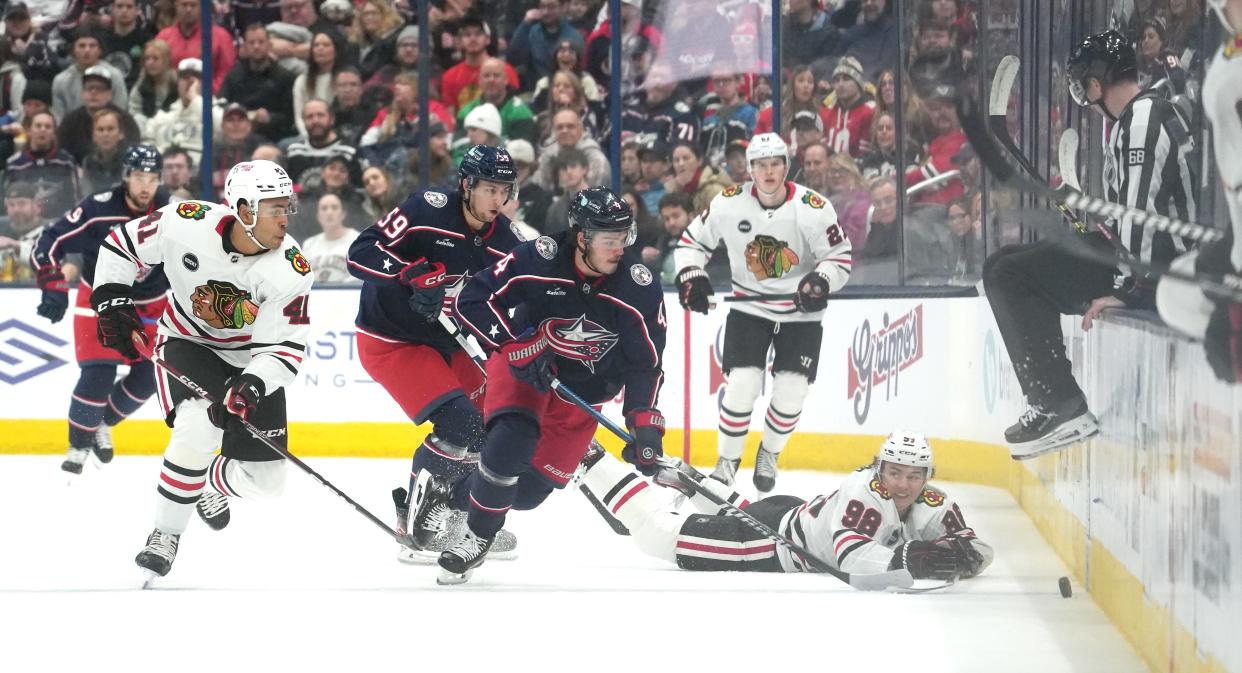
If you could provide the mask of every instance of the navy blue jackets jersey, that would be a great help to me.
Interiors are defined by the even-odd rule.
[[[665,344],[667,324],[661,286],[635,253],[627,251],[612,275],[592,279],[582,276],[574,266],[573,232],[564,232],[525,243],[490,268],[472,276],[457,297],[455,307],[460,325],[474,334],[483,346],[492,350],[534,326],[544,331],[555,354],[558,378],[593,405],[608,400],[624,385],[624,412],[656,406],[662,379],[662,354]],[[511,318],[508,309],[517,309]]]
[[[108,191],[101,192],[86,198],[43,231],[31,254],[31,264],[36,269],[49,265],[59,267],[66,255],[78,253],[83,257],[82,279],[88,286],[93,287],[98,252],[106,237],[116,228],[124,225],[131,220],[147,215],[168,203],[168,194],[162,187],[157,190],[151,205],[145,211],[137,212],[130,209],[126,201],[126,186],[121,184]],[[163,295],[169,286],[161,265],[148,270],[133,285],[133,299],[147,299]]]
[[[437,321],[429,323],[409,307],[410,289],[400,284],[398,277],[403,267],[422,258],[444,264],[448,287],[446,294],[449,305],[468,277],[501,259],[522,241],[509,219],[502,215],[478,233],[470,229],[463,215],[460,192],[425,191],[413,195],[359,235],[350,246],[348,268],[351,274],[364,281],[356,323],[359,330],[382,339],[430,345],[445,353],[459,350],[455,341]]]

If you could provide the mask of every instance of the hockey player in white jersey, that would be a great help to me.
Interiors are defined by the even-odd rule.
[[[282,492],[287,462],[240,426],[238,418],[247,420],[281,446],[287,445],[285,387],[293,381],[303,359],[309,330],[308,299],[312,281],[310,266],[286,230],[296,204],[291,179],[281,167],[269,161],[242,162],[231,169],[224,185],[226,205],[193,200],[171,204],[115,230],[103,245],[95,272],[96,284],[92,297],[99,319],[100,342],[131,357],[138,357],[130,336],[142,328],[130,298],[130,288],[138,271],[162,263],[171,287],[168,308],[160,318],[154,347],[157,353],[219,401],[211,407],[166,373],[158,371],[157,394],[171,432],[158,482],[155,527],[135,562],[150,574],[163,576],[171,569],[181,537],[195,508],[210,528],[221,529],[229,522],[228,497],[272,497]]]
[[[799,419],[808,389],[816,375],[823,330],[821,322],[830,295],[845,286],[852,268],[851,245],[827,200],[815,191],[786,180],[789,160],[787,144],[774,132],[753,137],[746,151],[752,181],[725,189],[685,230],[674,253],[680,302],[684,309],[707,313],[714,293],[704,268],[716,247],[724,245],[730,260],[733,295],[758,298],[773,295],[792,295],[792,299],[765,299],[735,303],[726,320],[722,367],[727,378],[720,406],[718,445],[719,460],[711,476],[725,485],[733,485],[756,401],[761,389],[770,345],[774,350],[772,394],[766,416],[763,437],[756,458],[754,485],[762,496],[775,488],[777,459]]]
[[[785,495],[771,496],[753,503],[728,488],[685,467],[679,476],[664,470],[654,478],[657,483],[676,487],[680,479],[694,478],[711,492],[800,545],[831,567],[853,574],[870,574],[906,568],[915,579],[957,580],[972,577],[983,571],[993,559],[993,550],[968,527],[958,505],[942,491],[927,484],[933,472],[933,451],[923,435],[900,430],[887,437],[873,463],[848,475],[834,493],[807,500]],[[673,562],[685,570],[730,570],[772,572],[816,572],[810,564],[746,525],[703,496],[686,489],[697,514],[674,511],[671,505],[674,491],[656,488],[610,455],[595,450],[584,462],[583,487],[628,529],[633,540],[643,553]]]
[[[1207,0],[1224,26],[1227,36],[1211,61],[1201,90],[1204,110],[1213,131],[1213,148],[1232,226],[1232,237],[1179,257],[1171,266],[1178,271],[1219,277],[1222,273],[1242,274],[1242,87],[1237,83],[1242,82],[1242,0]],[[1157,288],[1157,306],[1161,316],[1167,323],[1194,337],[1203,339],[1209,362],[1219,379],[1233,383],[1242,382],[1242,303],[1211,299],[1195,284],[1165,277]]]

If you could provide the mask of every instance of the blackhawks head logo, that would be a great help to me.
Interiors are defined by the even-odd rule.
[[[196,201],[183,201],[177,205],[176,212],[179,216],[186,219],[199,220],[204,219],[206,212],[210,210],[210,206]]]
[[[745,256],[747,268],[759,281],[770,278],[779,278],[799,263],[799,256],[784,242],[767,235],[758,235],[752,242],[748,243],[745,249]]]
[[[285,251],[285,257],[291,264],[295,271],[302,275],[308,274],[311,270],[308,260],[304,256],[296,247],[291,247]]]
[[[210,280],[205,284],[195,288],[192,299],[192,311],[195,316],[215,329],[241,329],[254,322],[258,312],[258,306],[251,298],[251,294],[247,291],[241,290],[234,285],[224,281]]]

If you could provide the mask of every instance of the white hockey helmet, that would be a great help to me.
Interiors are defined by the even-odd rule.
[[[883,462],[888,462],[913,467],[921,467],[926,469],[928,480],[932,476],[934,469],[932,450],[925,436],[921,433],[903,430],[898,430],[889,435],[883,443],[876,458],[876,469],[880,467]]]
[[[283,168],[274,162],[266,160],[257,160],[238,163],[228,173],[224,187],[225,205],[233,212],[251,240],[263,248],[268,249],[253,236],[253,230],[257,222],[257,214],[260,202],[266,199],[287,197],[291,200],[286,213],[291,214],[296,213],[296,199],[291,178]],[[248,226],[241,218],[239,207],[242,202],[246,203],[254,216]]]
[[[768,132],[753,136],[746,148],[746,157],[747,165],[758,159],[772,157],[782,157],[789,166],[789,155],[788,146],[778,133]]]

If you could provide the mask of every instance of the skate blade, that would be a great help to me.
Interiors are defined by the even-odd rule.
[[[1059,428],[1057,434],[1052,438],[1036,443],[1021,445],[1010,445],[1012,460],[1026,460],[1046,454],[1086,440],[1098,434],[1100,426],[1092,419],[1085,419],[1082,423],[1076,424],[1072,427]]]
[[[144,569],[142,572],[143,576],[143,582],[141,588],[143,590],[148,590],[154,588],[158,580],[162,577],[153,571]]]
[[[456,573],[442,569],[436,581],[438,585],[447,586],[462,584],[470,580],[473,573],[473,569],[468,570],[464,573]]]
[[[414,550],[407,547],[402,547],[397,556],[397,560],[403,564],[424,566],[437,564],[441,552],[429,550]],[[488,560],[510,561],[518,558],[518,553],[516,549],[501,551],[489,551]]]

